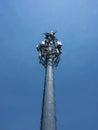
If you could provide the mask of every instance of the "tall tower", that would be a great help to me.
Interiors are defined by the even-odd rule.
[[[57,130],[56,125],[56,117],[55,102],[55,98],[54,85],[53,68],[57,66],[60,60],[61,51],[62,43],[60,41],[59,42],[55,36],[55,32],[46,33],[48,32],[44,33],[45,39],[44,37],[44,41],[43,41],[38,45],[37,46],[37,51],[39,51],[39,61],[45,68],[45,79],[44,86],[43,99],[42,108],[41,121],[41,125],[40,130]]]

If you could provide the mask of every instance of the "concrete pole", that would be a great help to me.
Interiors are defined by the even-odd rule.
[[[49,60],[48,58],[47,64],[45,75],[44,91],[43,96],[42,112],[41,119],[41,129],[39,130],[56,130],[56,116],[55,105],[55,101],[54,94],[55,96],[54,91],[54,84],[53,71],[52,58],[50,58]]]

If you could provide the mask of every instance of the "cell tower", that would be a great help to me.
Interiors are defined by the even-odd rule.
[[[45,80],[44,84],[43,101],[42,106],[41,123],[40,130],[57,130],[56,125],[56,116],[55,99],[54,85],[53,68],[56,67],[57,67],[60,60],[60,59],[62,44],[60,41],[59,42],[55,36],[55,33],[57,32],[52,32],[52,31],[49,33],[44,33],[45,39],[44,37],[44,41],[41,42],[41,43],[37,45],[37,51],[39,51],[39,61],[45,68]]]

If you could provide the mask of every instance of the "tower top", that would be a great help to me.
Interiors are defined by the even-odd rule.
[[[41,43],[37,45],[37,51],[41,52],[39,54],[39,60],[41,64],[45,67],[46,67],[48,59],[51,58],[53,63],[53,66],[57,66],[60,60],[60,56],[62,52],[61,53],[62,43],[61,42],[57,40],[56,35],[55,37],[56,32],[51,31],[49,34],[49,32],[45,32],[44,35],[45,35],[44,39]]]

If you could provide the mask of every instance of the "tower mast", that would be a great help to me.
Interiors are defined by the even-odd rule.
[[[44,84],[43,101],[42,106],[41,123],[40,130],[57,130],[56,127],[56,115],[55,100],[54,83],[53,68],[58,66],[58,64],[60,60],[61,51],[62,43],[60,41],[59,42],[55,36],[55,32],[46,33],[48,32],[44,33],[45,36],[44,41],[43,41],[38,45],[37,46],[37,51],[41,52],[39,54],[39,60],[41,64],[45,67],[45,80]]]

